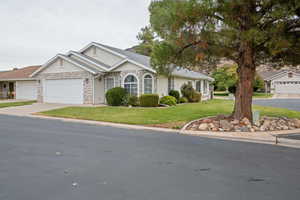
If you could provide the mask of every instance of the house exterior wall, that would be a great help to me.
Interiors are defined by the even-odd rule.
[[[290,77],[289,78],[288,73],[286,73],[282,76],[279,76],[270,81],[270,85],[266,85],[267,90],[267,92],[269,92],[273,94],[277,93],[276,92],[275,90],[276,82],[289,82],[291,81],[300,82],[300,75],[299,75],[295,73],[294,72],[292,77]],[[266,82],[264,83],[266,84]]]
[[[112,66],[122,61],[124,59],[120,57],[94,46],[92,46],[83,52],[83,54],[89,56],[102,62],[107,65]]]
[[[94,102],[93,94],[94,80],[94,76],[90,73],[85,71],[66,61],[63,61],[61,66],[58,58],[57,61],[56,61],[47,68],[39,73],[36,77],[39,80],[37,85],[37,98],[38,102],[43,102],[43,86],[45,82],[45,80],[50,80],[69,79],[84,79],[83,85],[84,100],[84,104],[93,104]]]
[[[168,94],[168,77],[160,75],[159,75],[157,79],[157,92],[160,97],[167,96]]]

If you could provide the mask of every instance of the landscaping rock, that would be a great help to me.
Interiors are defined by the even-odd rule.
[[[209,128],[207,123],[203,123],[201,124],[200,124],[198,128],[200,131],[205,131],[209,129],[207,128]]]
[[[226,120],[221,120],[220,123],[220,127],[225,130],[228,131],[232,129],[233,127],[233,125]]]
[[[300,119],[289,119],[285,117],[269,117],[263,116],[256,124],[252,124],[246,117],[241,120],[233,120],[229,117],[221,115],[221,116],[212,117],[205,119],[199,120],[194,122],[187,127],[187,130],[200,131],[218,131],[222,132],[226,131],[245,132],[268,131],[288,130],[292,130],[300,127]]]

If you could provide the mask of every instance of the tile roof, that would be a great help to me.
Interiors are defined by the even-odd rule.
[[[8,70],[10,71],[4,71],[0,72],[0,80],[13,80],[22,79],[29,79],[31,74],[35,71],[39,69],[41,66],[39,65],[37,66],[30,66],[18,69]]]

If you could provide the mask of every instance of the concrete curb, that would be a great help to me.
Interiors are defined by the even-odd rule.
[[[80,123],[101,126],[106,126],[119,128],[139,130],[149,130],[153,131],[162,132],[175,133],[184,135],[197,136],[225,140],[247,142],[276,145],[283,146],[295,148],[300,148],[300,140],[296,140],[281,138],[278,136],[285,134],[299,134],[300,129],[291,130],[285,131],[263,132],[259,132],[259,135],[253,135],[256,133],[250,133],[246,134],[245,132],[221,132],[195,131],[179,130],[164,128],[150,127],[138,125],[133,125],[123,124],[108,122],[97,121],[76,119],[68,118],[52,117],[48,116],[34,114],[28,115],[21,115],[5,114],[3,115],[13,116],[26,117],[44,119],[53,120],[57,120],[65,122],[76,123]]]

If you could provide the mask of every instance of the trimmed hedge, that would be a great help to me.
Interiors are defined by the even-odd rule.
[[[191,97],[191,102],[200,102],[201,100],[202,94],[198,92],[194,92]]]
[[[140,103],[140,106],[143,107],[158,107],[159,103],[159,95],[155,94],[145,94],[141,95],[139,99]]]
[[[180,97],[179,102],[180,103],[188,103],[188,99],[185,97]]]
[[[128,99],[128,105],[134,106],[138,106],[139,104],[139,100],[137,96],[129,96]]]
[[[179,91],[175,90],[171,90],[169,93],[169,96],[175,97],[177,101],[178,102],[179,102],[180,96],[180,95]]]
[[[124,105],[124,103],[126,100],[127,95],[127,91],[124,88],[118,87],[110,89],[106,92],[106,96],[107,104],[113,106],[119,106]]]
[[[165,96],[160,99],[160,104],[165,104],[166,105],[173,106],[177,104],[177,101],[175,97],[171,96]]]

